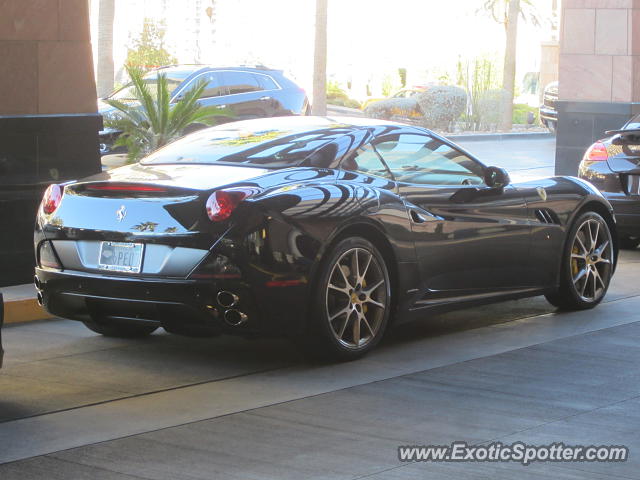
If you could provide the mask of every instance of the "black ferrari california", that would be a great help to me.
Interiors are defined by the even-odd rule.
[[[287,335],[301,341],[307,348],[335,359],[353,359],[374,348],[390,325],[429,316],[432,312],[515,298],[542,295],[559,308],[578,309],[592,308],[603,299],[615,268],[617,252],[614,217],[611,206],[591,184],[578,178],[560,177],[513,184],[503,169],[485,166],[471,154],[442,137],[418,127],[360,118],[283,117],[232,123],[199,131],[160,149],[138,163],[47,189],[39,211],[35,234],[37,264],[35,280],[41,302],[53,315],[79,320],[98,333],[115,336],[143,336],[161,327],[172,333],[204,336],[224,332],[245,335]]]

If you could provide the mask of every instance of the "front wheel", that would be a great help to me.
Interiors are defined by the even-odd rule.
[[[305,345],[311,348],[312,352],[326,359],[344,361],[359,358],[375,347],[382,337],[386,328],[391,308],[391,288],[388,269],[382,256],[376,247],[366,239],[359,237],[350,237],[340,241],[330,252],[319,273],[315,295],[313,302],[314,311],[305,335]]]
[[[613,272],[613,268],[615,260],[611,233],[607,222],[598,214],[594,212],[586,212],[579,217],[570,230],[562,261],[559,291],[546,295],[547,300],[553,305],[563,309],[572,310],[580,310],[592,308],[599,304],[607,292]]]

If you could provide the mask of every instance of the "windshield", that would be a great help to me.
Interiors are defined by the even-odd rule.
[[[298,165],[323,146],[343,136],[352,129],[334,125],[312,130],[291,125],[286,128],[269,128],[250,130],[242,128],[243,122],[237,122],[237,126],[229,124],[211,128],[195,133],[177,141],[153,153],[140,162],[144,165],[173,164],[227,164],[253,166],[272,168],[284,168]]]
[[[632,130],[640,129],[640,115],[638,115],[629,120],[629,121],[624,127],[625,130],[627,130],[634,129]]]
[[[166,75],[169,93],[171,97],[174,92],[192,72],[190,71],[175,71],[159,72],[155,71],[145,75],[144,80],[149,88],[151,94],[155,97],[157,90],[157,83],[158,74]],[[136,101],[135,89],[132,83],[129,83],[108,97],[107,99],[123,101]]]

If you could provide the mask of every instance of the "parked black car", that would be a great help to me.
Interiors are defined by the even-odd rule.
[[[543,95],[543,103],[540,107],[539,112],[540,119],[543,125],[545,125],[552,133],[556,133],[558,118],[556,107],[556,103],[558,99],[558,82],[556,81],[548,84],[545,88]]]
[[[215,67],[199,65],[179,65],[156,69],[145,75],[145,82],[154,86],[160,73],[166,75],[171,95],[171,102],[178,101],[188,90],[196,86],[199,82],[206,81],[207,85],[199,102],[204,106],[215,106],[226,112],[223,116],[215,117],[218,124],[239,120],[290,115],[309,115],[310,107],[305,91],[284,75],[282,71],[260,67]],[[114,142],[120,132],[106,128],[100,133],[102,154],[110,153]],[[119,100],[125,102],[135,100],[130,84],[113,93],[106,98]],[[98,105],[99,111],[105,118],[114,114],[117,110],[101,100]]]
[[[285,334],[334,358],[349,359],[364,354],[377,344],[389,324],[427,317],[431,312],[514,298],[545,294],[552,304],[571,309],[594,308],[606,293],[618,256],[612,207],[592,185],[575,177],[556,177],[511,185],[505,170],[485,166],[471,154],[435,133],[417,127],[363,118],[283,117],[231,123],[193,133],[151,154],[140,162],[64,185],[52,185],[43,198],[35,229],[36,279],[40,302],[54,315],[83,321],[92,330],[107,335],[130,336],[150,334],[160,326],[174,333],[192,333],[196,327],[238,334]]]
[[[615,211],[620,239],[620,247],[635,249],[640,243],[640,114],[632,119],[620,130],[605,132],[611,136],[593,143],[586,152],[579,166],[579,176],[589,181],[599,189],[612,205]]]

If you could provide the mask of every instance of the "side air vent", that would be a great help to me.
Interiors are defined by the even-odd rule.
[[[541,223],[550,224],[560,224],[559,220],[556,214],[552,210],[548,209],[536,209],[535,214],[537,218]]]

